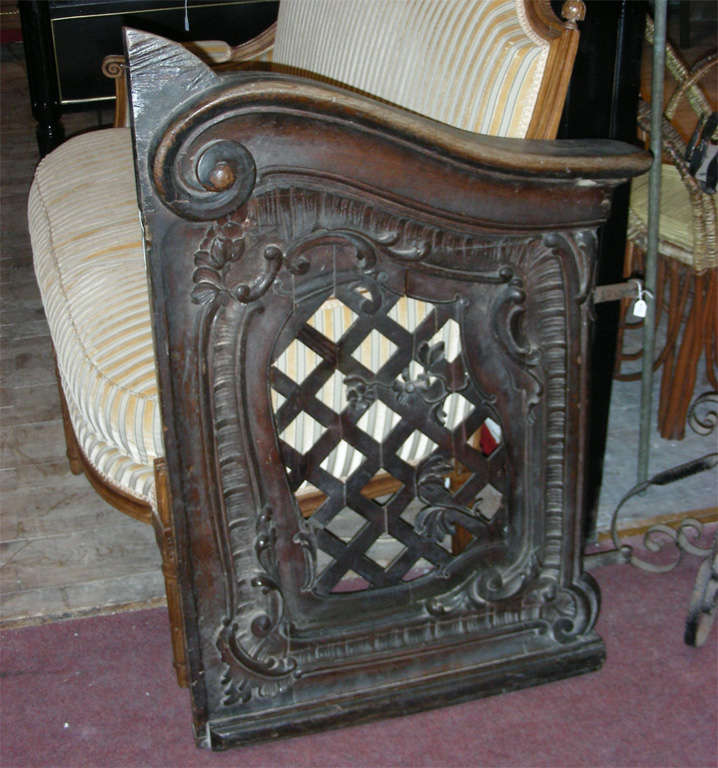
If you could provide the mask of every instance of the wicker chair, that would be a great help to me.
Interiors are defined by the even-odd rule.
[[[716,231],[716,195],[704,192],[691,174],[686,155],[688,137],[680,133],[675,121],[679,108],[687,102],[700,121],[716,109],[700,84],[718,73],[718,54],[712,52],[689,69],[671,45],[666,46],[666,66],[678,85],[664,108],[663,131],[664,161],[662,171],[657,280],[656,327],[665,325],[665,341],[654,363],[654,369],[662,368],[657,428],[664,439],[683,439],[686,421],[700,369],[700,359],[704,356],[705,372],[712,390],[718,389],[718,251]],[[624,276],[634,276],[642,271],[647,237],[648,177],[632,181],[628,236]],[[641,358],[641,351],[621,351],[643,323],[627,320],[631,301],[624,301],[619,332],[619,352],[616,363],[616,379],[630,381],[640,379],[640,372],[630,371],[630,362]],[[650,106],[643,101],[639,106],[638,127],[646,135],[650,133]],[[647,41],[652,44],[653,28],[651,21],[647,25]]]

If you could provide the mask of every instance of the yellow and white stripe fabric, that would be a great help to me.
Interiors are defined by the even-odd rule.
[[[154,458],[164,454],[150,319],[150,308],[133,169],[130,130],[110,129],[85,134],[65,142],[39,164],[30,193],[28,214],[35,270],[56,353],[58,366],[74,429],[84,454],[103,477],[132,495],[151,502]]]
[[[72,424],[85,457],[105,480],[134,497],[152,503],[154,486],[153,459],[164,454],[141,227],[137,207],[129,130],[112,129],[94,132],[69,140],[42,161],[36,173],[29,200],[30,231],[36,274],[57,355],[58,366]],[[310,320],[311,325],[337,343],[355,319],[353,311],[336,299],[329,299]],[[322,360],[296,339],[274,364],[299,384]],[[375,331],[353,353],[369,371],[378,371],[396,351],[392,341]],[[304,454],[320,437],[324,429],[307,414],[301,414],[280,437]],[[381,442],[400,418],[379,400],[362,418],[358,426]],[[390,312],[390,317],[411,333],[427,317],[432,305],[411,299],[401,299]],[[346,478],[360,464],[362,456],[342,441],[321,465],[337,478]],[[318,393],[318,397],[337,413],[347,407],[345,378],[337,371]],[[400,447],[399,455],[404,461],[417,462],[430,453],[435,445],[418,431]],[[446,358],[451,361],[461,349],[458,326],[451,320],[438,329],[430,344],[444,341]],[[446,400],[447,424],[451,429],[468,415],[469,403],[456,395]],[[407,373],[413,379],[424,371],[414,362]],[[281,406],[281,397],[273,391],[274,408]]]
[[[126,128],[92,132],[67,141],[40,163],[29,198],[29,222],[36,273],[57,356],[59,371],[74,429],[86,457],[105,480],[135,497],[153,502],[153,459],[164,455],[142,238],[135,191],[130,132]],[[533,33],[525,17],[522,0],[282,0],[273,61],[344,84],[457,127],[500,136],[524,136],[530,122],[548,54],[548,44]],[[379,440],[388,434],[397,417],[379,402],[359,426]],[[291,424],[283,438],[303,451],[315,443],[317,426],[305,415]],[[361,458],[344,443],[327,458],[324,468],[339,478],[351,473]],[[390,353],[386,339],[378,338],[356,351],[364,365],[374,371]],[[295,379],[311,365],[310,352],[289,351],[276,363]],[[419,433],[400,449],[402,459],[416,461],[433,449],[427,438]],[[346,330],[346,309],[328,304],[315,316],[323,331],[338,323]],[[399,321],[417,324],[428,310],[425,304],[401,301],[395,309]],[[345,406],[345,388],[332,379],[319,395],[338,413]],[[450,429],[465,417],[467,403],[457,395],[446,404]],[[441,332],[449,356],[459,343],[458,327],[447,324]]]
[[[498,136],[524,138],[532,116],[548,56],[549,44],[533,31],[525,15],[524,0],[326,0],[281,0],[272,61],[297,72],[309,73],[348,86],[431,118],[465,130]]]

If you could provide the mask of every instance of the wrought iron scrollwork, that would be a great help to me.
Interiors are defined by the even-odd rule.
[[[663,523],[652,525],[643,535],[643,550],[653,555],[670,554],[670,558],[664,561],[646,558],[631,545],[622,541],[618,526],[620,511],[629,500],[653,485],[662,486],[714,468],[718,466],[718,453],[712,453],[658,473],[647,480],[637,484],[626,493],[613,512],[610,529],[614,549],[585,555],[585,561],[589,566],[613,563],[628,564],[650,573],[666,573],[673,570],[681,561],[685,553],[705,560],[699,570],[686,628],[685,640],[688,644],[699,645],[704,641],[718,602],[718,563],[717,559],[718,529],[714,533],[712,543],[705,545],[701,543],[705,533],[705,525],[693,517],[684,517],[674,526]]]
[[[693,539],[698,540],[703,531],[702,523],[692,518],[684,518],[676,529],[664,524],[658,524],[649,528],[644,535],[644,545],[647,551],[657,553],[664,549],[666,545],[672,545],[675,549],[675,559],[667,564],[657,564],[637,555],[631,546],[621,542],[618,526],[619,515],[622,508],[631,498],[644,491],[652,485],[665,485],[713,468],[718,466],[718,453],[713,453],[656,474],[647,480],[637,484],[621,499],[612,516],[610,531],[615,548],[623,554],[624,561],[644,570],[656,573],[669,572],[680,562],[682,553],[688,553],[705,558],[711,550],[692,544],[689,532],[693,532]]]
[[[687,416],[687,423],[694,432],[702,436],[708,436],[713,432],[718,424],[718,392],[714,391],[710,391],[699,395],[690,407]]]
[[[704,644],[713,623],[718,605],[718,530],[714,536],[712,549],[709,555],[700,566],[690,603],[684,637],[686,644],[698,647]]]

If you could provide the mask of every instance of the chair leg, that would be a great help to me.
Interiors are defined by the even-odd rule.
[[[66,447],[66,453],[72,474],[78,475],[83,473],[84,469],[81,455],[81,451],[70,419],[69,412],[61,381],[59,370],[55,363],[55,372],[60,401]]]
[[[178,561],[176,545],[172,523],[171,499],[166,461],[162,458],[157,458],[154,463],[157,508],[153,515],[153,524],[162,559],[162,568],[165,584],[173,652],[173,662],[179,687],[188,687],[189,681],[186,658],[186,649],[182,606],[177,573]]]

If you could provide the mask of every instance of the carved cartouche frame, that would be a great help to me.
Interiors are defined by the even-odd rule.
[[[646,154],[613,142],[529,142],[478,137],[326,85],[287,76],[244,73],[220,79],[182,48],[148,34],[126,31],[136,166],[152,295],[154,329],[197,740],[214,748],[427,707],[596,669],[603,657],[603,644],[592,629],[597,613],[597,588],[581,569],[580,553],[586,448],[588,355],[596,229],[608,214],[613,186],[647,168]],[[316,543],[312,529],[301,517],[281,462],[268,378],[277,343],[294,317],[354,281],[361,281],[372,300],[404,295],[448,307],[462,331],[463,365],[476,391],[484,392],[502,426],[507,474],[505,531],[413,583],[343,595],[323,595],[314,588]]]

